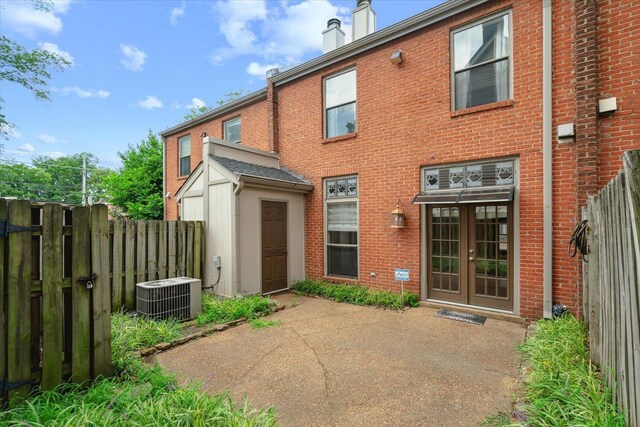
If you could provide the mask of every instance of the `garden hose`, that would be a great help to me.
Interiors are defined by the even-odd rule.
[[[581,253],[583,262],[588,262],[585,256],[589,253],[588,242],[588,220],[583,220],[575,225],[568,247],[568,254],[571,258],[575,257],[578,251]]]

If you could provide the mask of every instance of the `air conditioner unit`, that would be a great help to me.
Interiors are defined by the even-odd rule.
[[[158,320],[163,320],[173,318],[181,321],[194,318],[198,315],[201,309],[201,281],[197,279],[186,277],[176,277],[178,278],[165,279],[139,283],[136,286],[137,295],[136,300],[136,306],[138,314]]]

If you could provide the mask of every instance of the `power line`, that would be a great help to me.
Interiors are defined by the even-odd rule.
[[[74,166],[61,165],[46,163],[35,165],[31,162],[15,161],[17,160],[0,159],[0,163],[11,164],[22,164],[38,168],[43,167],[61,168],[79,170],[83,170],[83,168]],[[97,164],[94,166],[99,167],[97,166],[112,170],[112,169],[104,165]],[[91,165],[86,165],[89,167]]]

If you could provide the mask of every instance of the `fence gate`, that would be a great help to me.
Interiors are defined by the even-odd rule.
[[[101,205],[71,208],[58,204],[33,205],[30,201],[0,199],[0,305],[2,312],[0,324],[0,383],[2,399],[21,399],[29,393],[33,385],[40,384],[43,389],[50,389],[67,380],[81,383],[92,378],[111,375],[111,342],[110,319],[111,308],[109,230],[107,206]]]

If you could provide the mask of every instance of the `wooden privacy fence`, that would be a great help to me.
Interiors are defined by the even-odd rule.
[[[624,170],[594,197],[590,198],[588,205],[589,237],[590,252],[588,257],[586,286],[584,295],[585,311],[589,329],[591,359],[599,365],[613,393],[614,400],[622,410],[626,412],[627,424],[633,427],[640,426],[640,226],[640,150],[625,153],[623,157]]]
[[[112,375],[110,313],[123,307],[135,309],[135,283],[145,281],[185,275],[202,278],[204,253],[202,222],[150,221],[109,221],[107,207],[103,205],[88,207],[53,204],[33,204],[28,201],[0,199],[0,351],[0,400],[25,397],[36,383],[46,390],[68,380],[80,383],[93,378]]]

